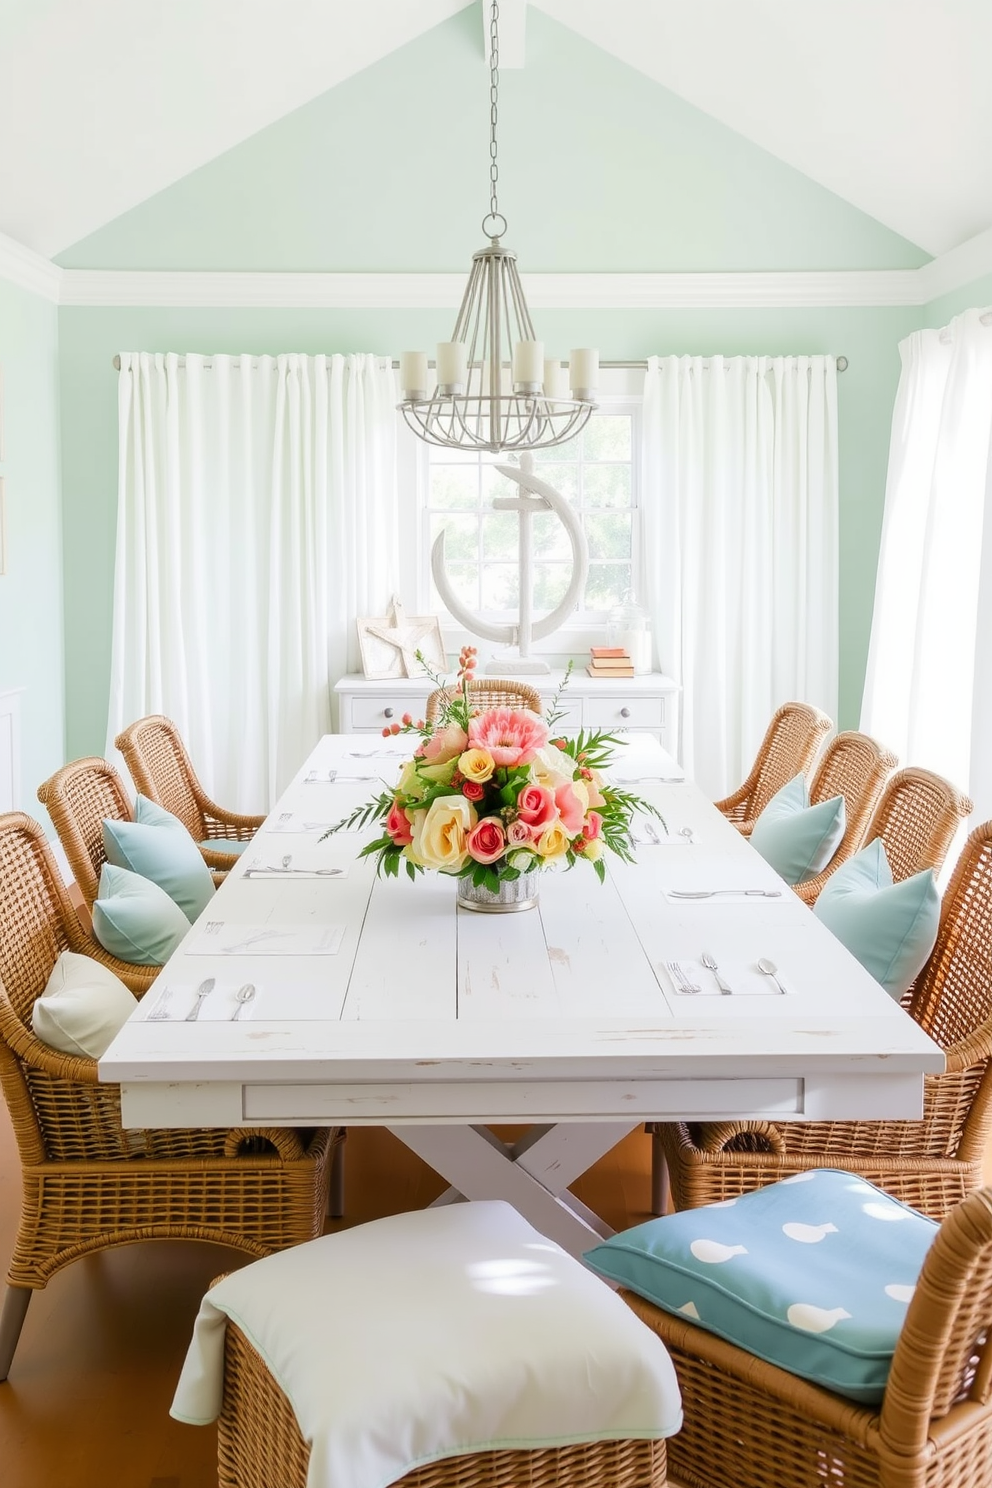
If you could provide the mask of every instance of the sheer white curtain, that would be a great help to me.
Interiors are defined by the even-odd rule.
[[[383,612],[397,578],[395,444],[397,391],[391,364],[374,356],[213,356],[123,353],[119,384],[119,488],[108,753],[118,730],[139,716],[161,712],[176,721],[207,791],[234,810],[259,811],[267,807],[321,733],[330,728],[330,689],[338,676],[356,666],[355,615]]]
[[[977,819],[992,818],[992,398],[992,314],[975,309],[956,318],[946,329],[917,331],[900,344],[902,372],[894,410],[872,628],[862,712],[862,727],[886,742],[906,762],[937,770],[974,796]]]
[[[650,358],[645,384],[642,475],[643,589],[651,609],[659,664],[682,685],[682,757],[686,768],[712,797],[719,797],[743,781],[774,710],[786,700],[808,701],[836,718],[838,629],[838,494],[836,364],[834,357],[680,357]]]

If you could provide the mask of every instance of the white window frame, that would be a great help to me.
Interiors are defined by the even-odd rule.
[[[413,597],[407,604],[408,612],[415,601],[417,614],[432,613],[429,570],[430,548],[427,514],[427,498],[430,470],[430,447],[410,432],[403,423],[403,432],[397,443],[397,472],[404,515],[400,535],[400,594]],[[641,603],[646,603],[642,591],[640,446],[644,372],[639,369],[603,369],[598,404],[603,411],[631,414],[631,568],[634,588]],[[533,643],[532,652],[549,660],[582,654],[589,646],[602,642],[607,622],[607,611],[576,612],[552,635]],[[481,650],[499,649],[499,643],[480,642],[446,611],[441,609],[440,620],[446,651],[453,652],[466,643],[478,643]]]

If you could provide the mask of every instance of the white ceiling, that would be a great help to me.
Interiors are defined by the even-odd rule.
[[[465,7],[469,0],[0,0],[0,232],[49,258],[153,194]],[[992,226],[992,91],[987,78],[992,50],[992,0],[533,0],[537,7],[937,256]],[[501,0],[511,14],[524,0]]]

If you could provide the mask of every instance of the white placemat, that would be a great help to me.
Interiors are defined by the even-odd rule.
[[[699,960],[681,959],[666,964],[666,969],[676,995],[687,997],[730,996],[783,995],[788,990],[778,974],[772,975],[761,972],[754,963],[748,963],[738,960],[719,960],[718,967],[720,977],[733,989],[730,994],[724,993],[718,983],[714,971],[704,966]]]
[[[271,956],[335,954],[339,949],[344,933],[344,925],[329,925],[308,926],[277,924],[230,923],[225,921],[209,920],[202,925],[183,949],[187,955],[225,955]]]

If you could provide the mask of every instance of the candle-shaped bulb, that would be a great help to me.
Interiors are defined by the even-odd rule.
[[[583,348],[572,350],[570,354],[569,372],[570,387],[575,397],[591,401],[598,386],[599,372],[599,355],[596,349]]]
[[[563,395],[563,370],[559,360],[545,360],[544,367],[544,396],[550,400],[560,399]]]
[[[512,379],[514,386],[522,385],[529,389],[536,389],[542,386],[544,353],[543,343],[535,340],[520,340],[513,346]]]
[[[400,353],[400,382],[403,399],[422,398],[426,397],[428,374],[428,362],[426,353],[416,351]]]
[[[464,390],[467,379],[467,347],[463,341],[438,343],[436,361],[437,381],[439,388]]]

